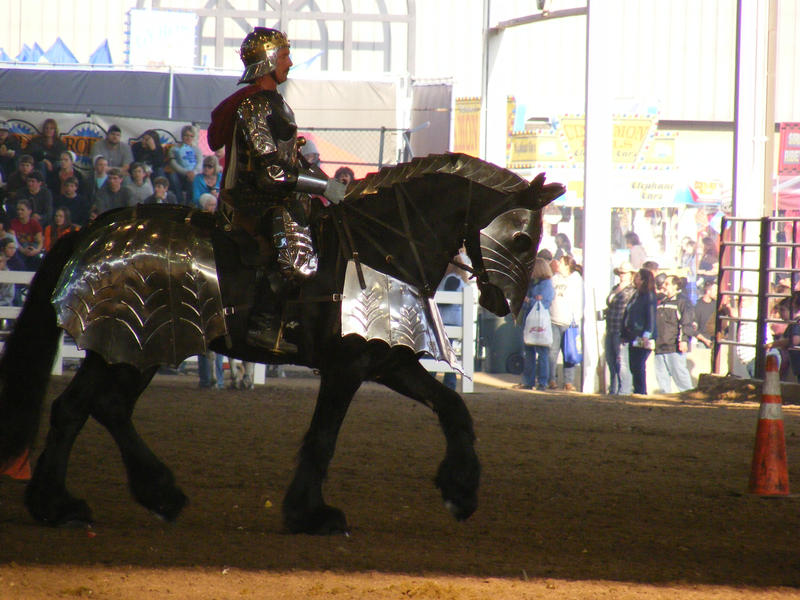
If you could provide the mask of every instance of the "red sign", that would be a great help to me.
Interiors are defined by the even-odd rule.
[[[778,170],[778,175],[800,175],[800,123],[781,123],[780,128],[780,146]]]

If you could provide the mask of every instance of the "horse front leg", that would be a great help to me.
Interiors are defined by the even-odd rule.
[[[334,452],[339,431],[351,401],[363,380],[351,369],[339,364],[339,368],[329,368],[322,370],[320,387],[314,413],[300,451],[296,471],[283,502],[283,517],[286,528],[293,533],[324,534],[347,533],[348,527],[344,513],[339,509],[325,504],[322,493],[322,485]]]
[[[446,440],[446,454],[438,469],[434,484],[440,489],[446,507],[457,520],[465,520],[477,509],[477,493],[480,477],[480,463],[474,448],[475,437],[471,416],[460,395],[435,379],[419,362],[414,356],[404,353],[399,360],[391,364],[376,380],[397,392],[418,401],[432,409],[437,415]]]

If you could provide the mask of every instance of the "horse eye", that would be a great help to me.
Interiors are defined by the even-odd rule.
[[[533,241],[529,234],[522,232],[517,232],[512,236],[511,250],[516,253],[522,253],[528,251],[532,246]]]

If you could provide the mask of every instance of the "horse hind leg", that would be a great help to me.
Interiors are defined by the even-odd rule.
[[[86,502],[71,495],[66,488],[66,475],[69,456],[75,440],[89,416],[89,397],[82,392],[81,371],[52,404],[50,416],[50,428],[47,434],[44,448],[37,461],[30,481],[27,486],[25,494],[25,504],[31,515],[40,522],[54,526],[88,524],[92,522],[91,510]]]
[[[144,373],[128,365],[107,365],[100,357],[96,358],[106,367],[100,374],[104,375],[96,385],[104,392],[97,392],[90,407],[91,415],[108,430],[118,446],[126,471],[131,492],[137,502],[165,521],[174,521],[187,503],[187,497],[176,484],[173,473],[152,451],[138,433],[132,421],[133,410],[136,402],[157,371],[155,367]]]
[[[393,362],[376,380],[397,392],[418,401],[432,409],[438,416],[446,441],[446,455],[440,464],[434,481],[441,494],[446,507],[457,520],[465,520],[477,509],[477,493],[480,477],[480,463],[474,448],[475,437],[471,416],[460,395],[435,379],[419,362],[414,356],[404,353],[399,360]]]
[[[134,497],[143,505],[165,519],[174,519],[186,503],[186,498],[174,484],[172,473],[153,454],[139,437],[130,420],[136,400],[152,378],[155,368],[145,374],[125,365],[110,366],[97,355],[89,352],[76,375],[65,391],[54,401],[51,413],[51,424],[44,449],[38,460],[26,492],[26,506],[36,520],[53,525],[93,522],[91,512],[85,501],[73,497],[66,489],[66,477],[69,455],[75,440],[90,414],[108,429],[120,449]]]

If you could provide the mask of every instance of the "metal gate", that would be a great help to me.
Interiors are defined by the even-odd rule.
[[[758,219],[723,217],[721,225],[715,335],[712,357],[712,371],[717,374],[725,373],[725,368],[721,363],[721,350],[727,346],[733,349],[747,349],[754,352],[753,374],[757,378],[763,378],[766,350],[765,345],[773,339],[768,332],[769,325],[783,322],[775,316],[775,308],[779,301],[790,296],[800,280],[800,220],[787,217],[765,217]],[[788,289],[783,285],[781,281],[788,282]]]

